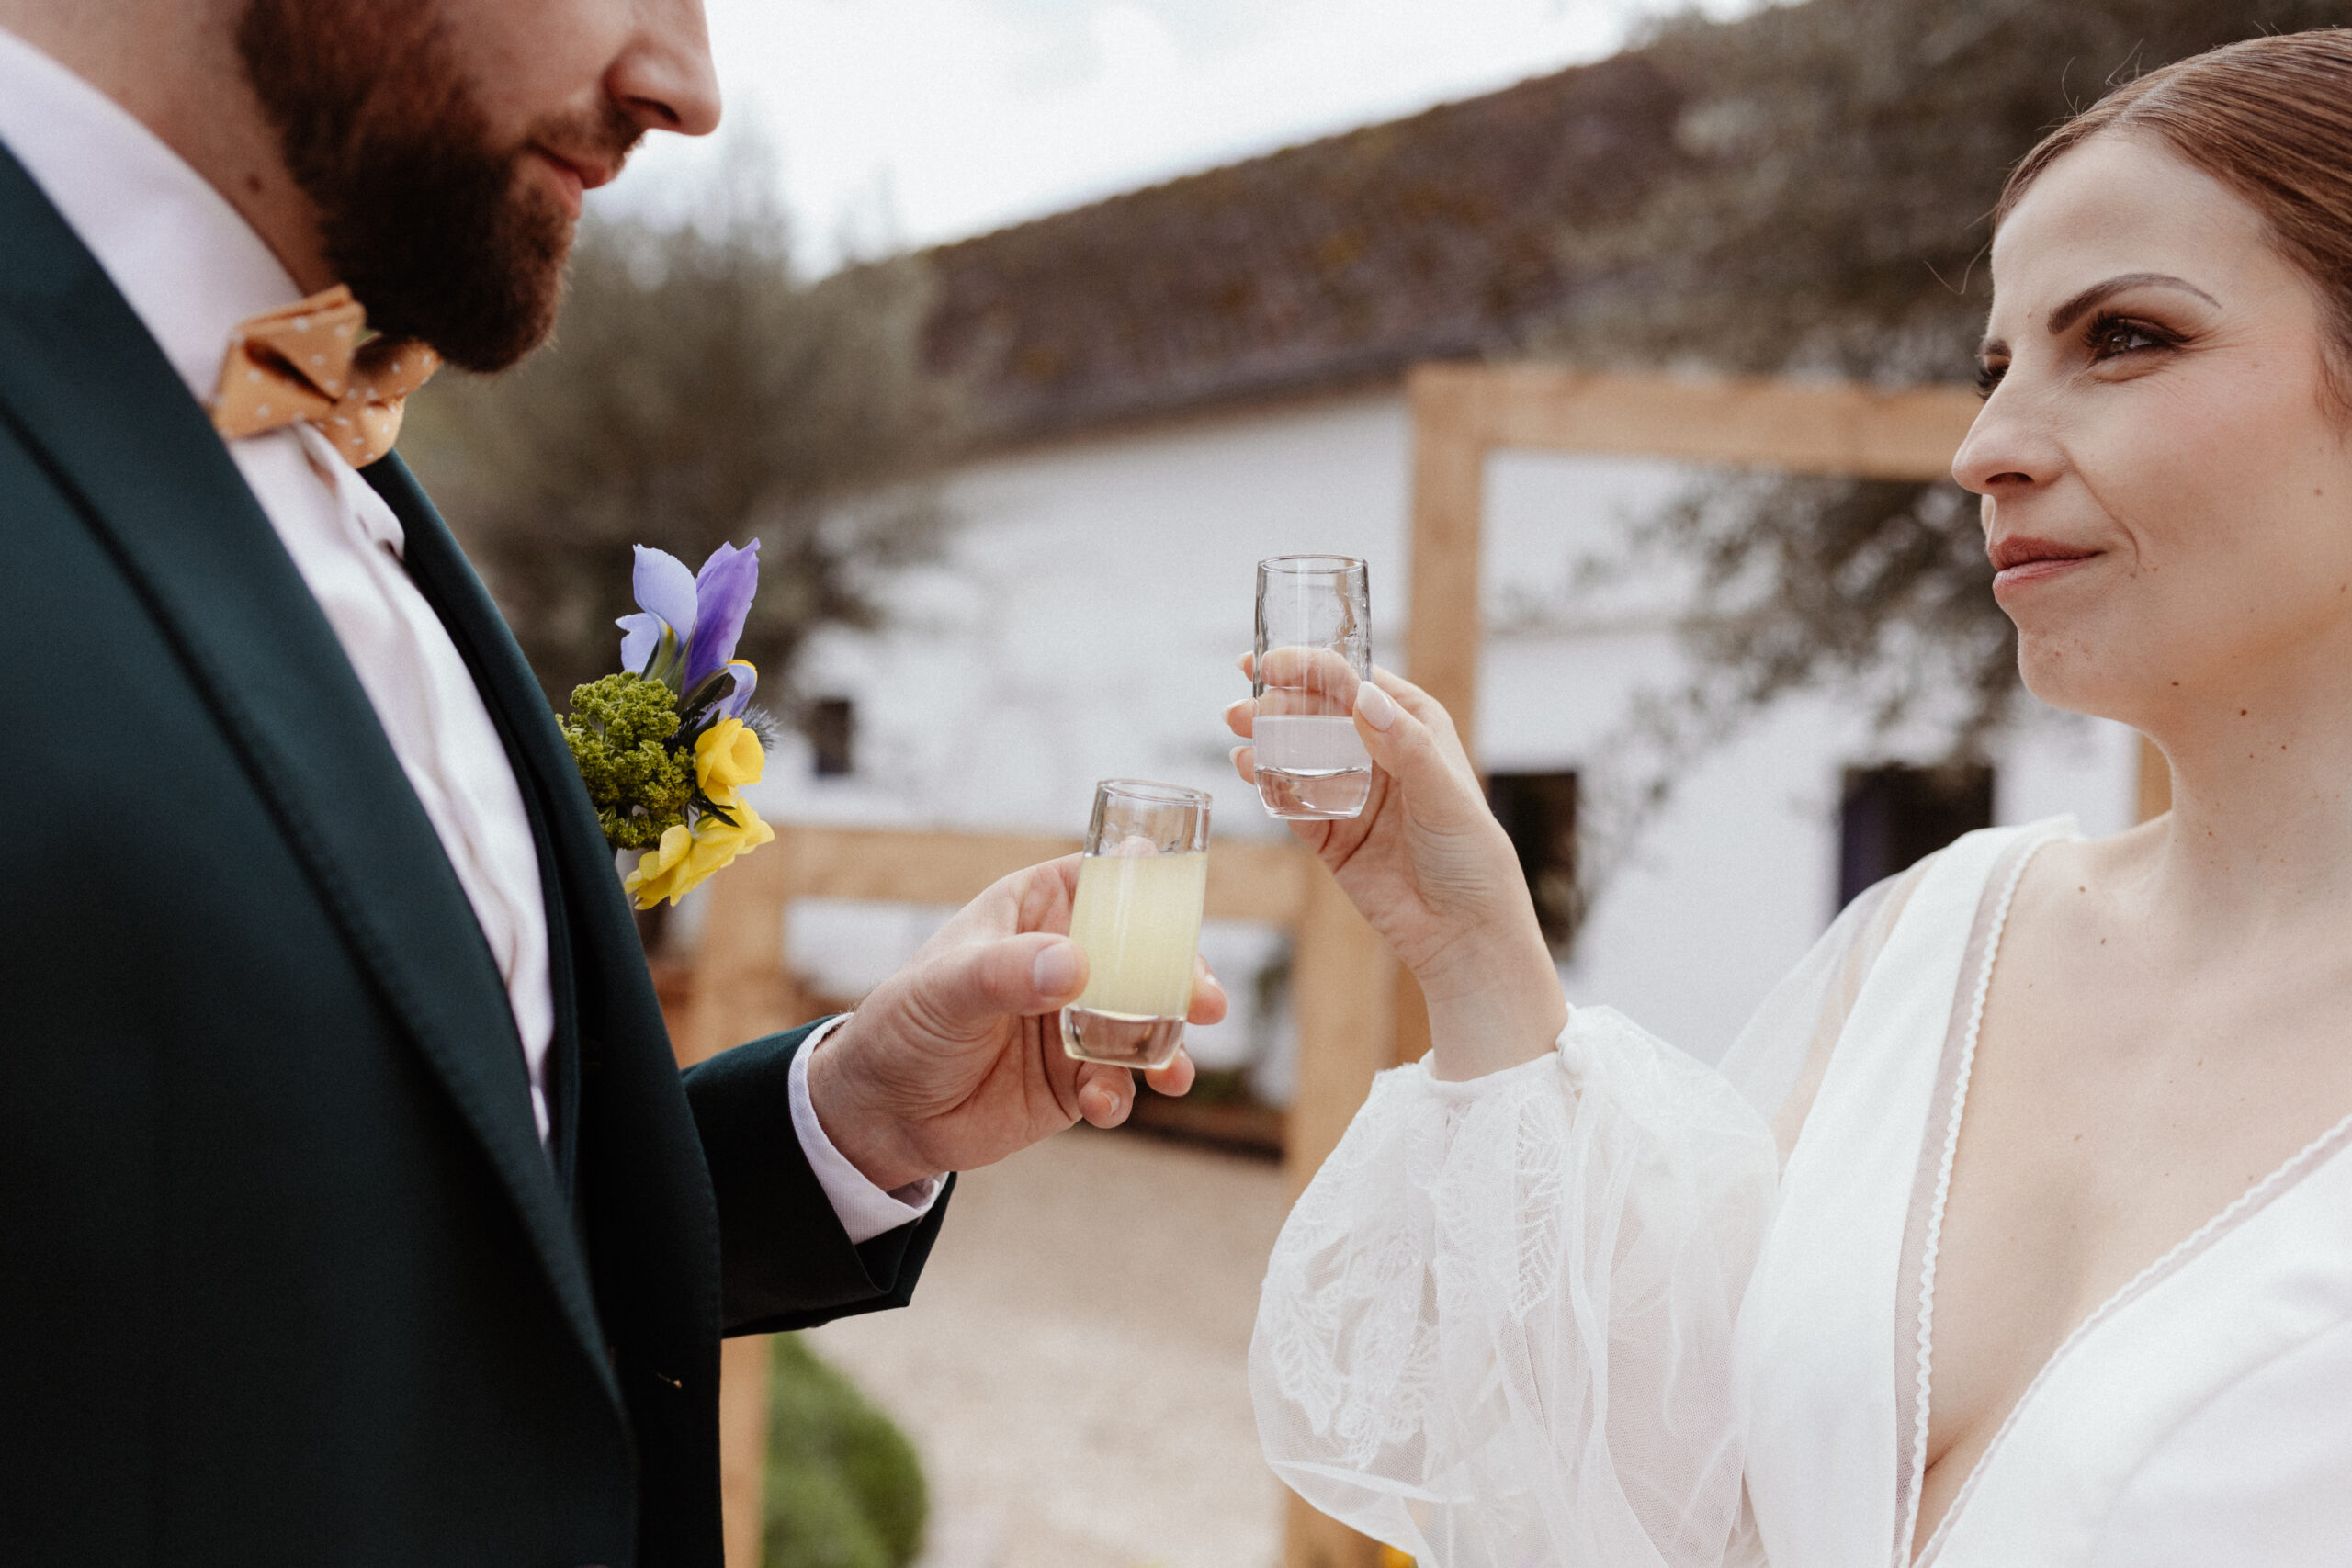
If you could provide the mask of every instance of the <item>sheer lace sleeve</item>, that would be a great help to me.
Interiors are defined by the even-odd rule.
[[[1419,1063],[1381,1074],[1366,1104],[1294,1209],[1271,1258],[1251,1347],[1250,1379],[1261,1438],[1272,1466],[1306,1502],[1435,1568],[1519,1568],[1522,1564],[1720,1568],[1751,1551],[1743,1525],[1742,1454],[1730,1366],[1733,1325],[1776,1190],[1774,1113],[1809,1091],[1903,889],[1887,883],[1857,901],[1759,1012],[1721,1072],[1694,1062],[1607,1008],[1576,1008],[1554,1055],[1469,1082],[1439,1081]]]

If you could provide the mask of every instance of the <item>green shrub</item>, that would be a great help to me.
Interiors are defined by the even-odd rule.
[[[797,1335],[778,1335],[773,1341],[770,1445],[765,1493],[765,1568],[907,1568],[920,1551],[928,1506],[926,1488],[915,1450],[906,1438],[842,1374],[817,1358]]]

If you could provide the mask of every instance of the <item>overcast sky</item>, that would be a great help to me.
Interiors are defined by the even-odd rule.
[[[774,147],[805,261],[821,269],[846,249],[864,254],[960,237],[1314,136],[1395,117],[1611,52],[1644,16],[1676,7],[1674,0],[707,0],[730,121],[753,124]],[[657,137],[601,203],[659,212],[707,178],[725,148]],[[1700,8],[1718,17],[1750,9],[1755,0],[1702,0]]]

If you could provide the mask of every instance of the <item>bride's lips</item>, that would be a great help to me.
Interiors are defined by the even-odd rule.
[[[1988,555],[1996,570],[1994,585],[1996,592],[2059,575],[2103,553],[2096,549],[2063,544],[2055,541],[2022,536],[1995,539],[1988,547]]]

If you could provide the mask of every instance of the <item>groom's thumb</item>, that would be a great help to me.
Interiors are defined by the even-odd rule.
[[[1032,1015],[1052,1011],[1076,998],[1086,982],[1087,963],[1083,951],[1066,936],[1033,932],[994,940],[957,950],[926,977],[930,1001],[936,1016],[950,1029],[979,1025],[1003,1015]]]

